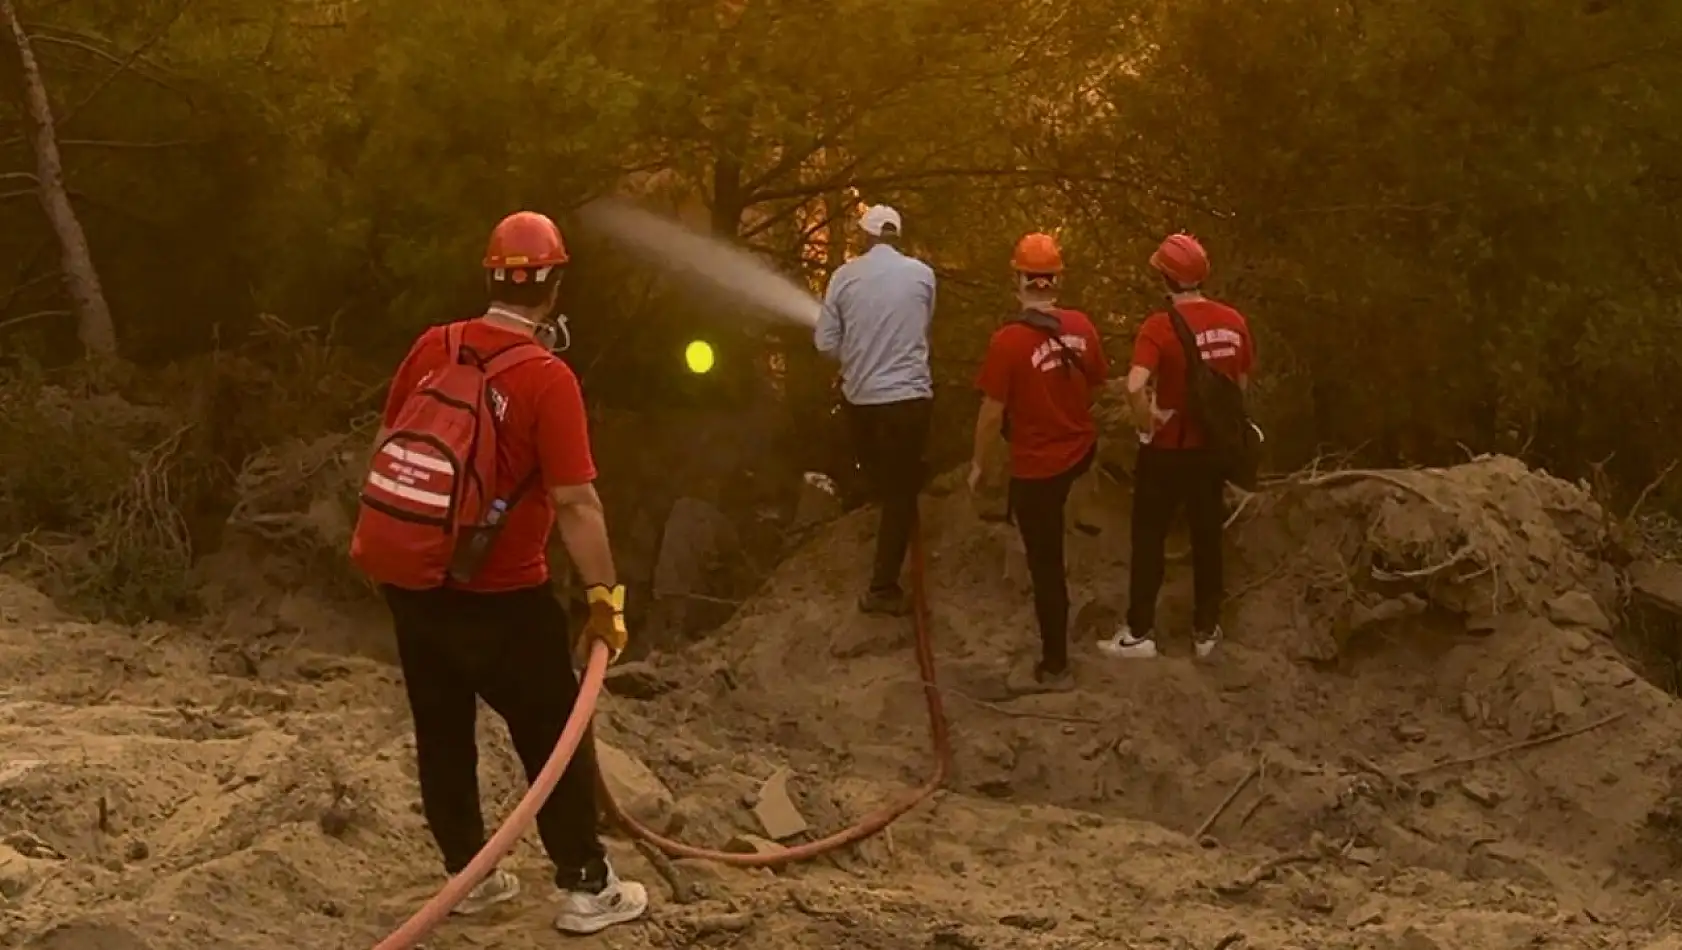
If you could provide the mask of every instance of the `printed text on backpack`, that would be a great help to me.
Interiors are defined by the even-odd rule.
[[[477,536],[480,553],[487,543],[484,535],[504,510],[511,509],[532,479],[524,480],[511,499],[494,498],[497,475],[497,414],[490,385],[495,376],[525,362],[550,358],[548,351],[533,343],[519,343],[484,359],[462,345],[462,324],[445,328],[446,364],[428,374],[403,403],[396,420],[375,450],[363,489],[351,546],[352,561],[375,582],[407,589],[429,589],[443,586],[448,578],[463,582],[479,565],[452,567],[464,545]]]

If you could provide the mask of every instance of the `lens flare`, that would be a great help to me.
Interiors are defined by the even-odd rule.
[[[684,354],[685,362],[690,372],[697,374],[705,374],[713,368],[715,360],[715,354],[710,344],[702,340],[694,340],[687,345]]]

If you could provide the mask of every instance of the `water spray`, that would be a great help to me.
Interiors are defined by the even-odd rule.
[[[615,199],[598,199],[581,208],[577,215],[585,226],[692,284],[806,328],[816,326],[822,304],[803,286],[777,271],[755,255],[718,238],[692,230],[675,221]]]

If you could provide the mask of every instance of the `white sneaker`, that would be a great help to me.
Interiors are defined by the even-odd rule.
[[[521,887],[519,879],[511,873],[499,868],[494,870],[471,890],[467,896],[451,911],[452,914],[465,916],[479,913],[493,906],[513,899],[520,893]]]
[[[1113,637],[1098,642],[1097,647],[1100,652],[1113,658],[1128,659],[1154,658],[1158,656],[1158,650],[1154,640],[1148,637],[1135,637],[1129,626],[1123,624]]]
[[[1223,631],[1218,624],[1214,629],[1206,634],[1194,634],[1194,646],[1197,658],[1202,659],[1210,657],[1223,638]]]
[[[648,894],[645,886],[637,882],[620,880],[610,866],[607,871],[607,881],[600,891],[594,892],[566,890],[562,892],[562,906],[554,921],[555,928],[561,932],[574,935],[594,934],[614,925],[625,923],[642,917],[648,909]]]

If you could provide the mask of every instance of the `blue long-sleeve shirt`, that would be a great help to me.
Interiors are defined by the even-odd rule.
[[[936,281],[932,268],[886,244],[880,244],[839,268],[831,278],[814,336],[816,349],[841,363],[844,399],[853,405],[872,405],[933,397],[928,338],[936,294]]]

